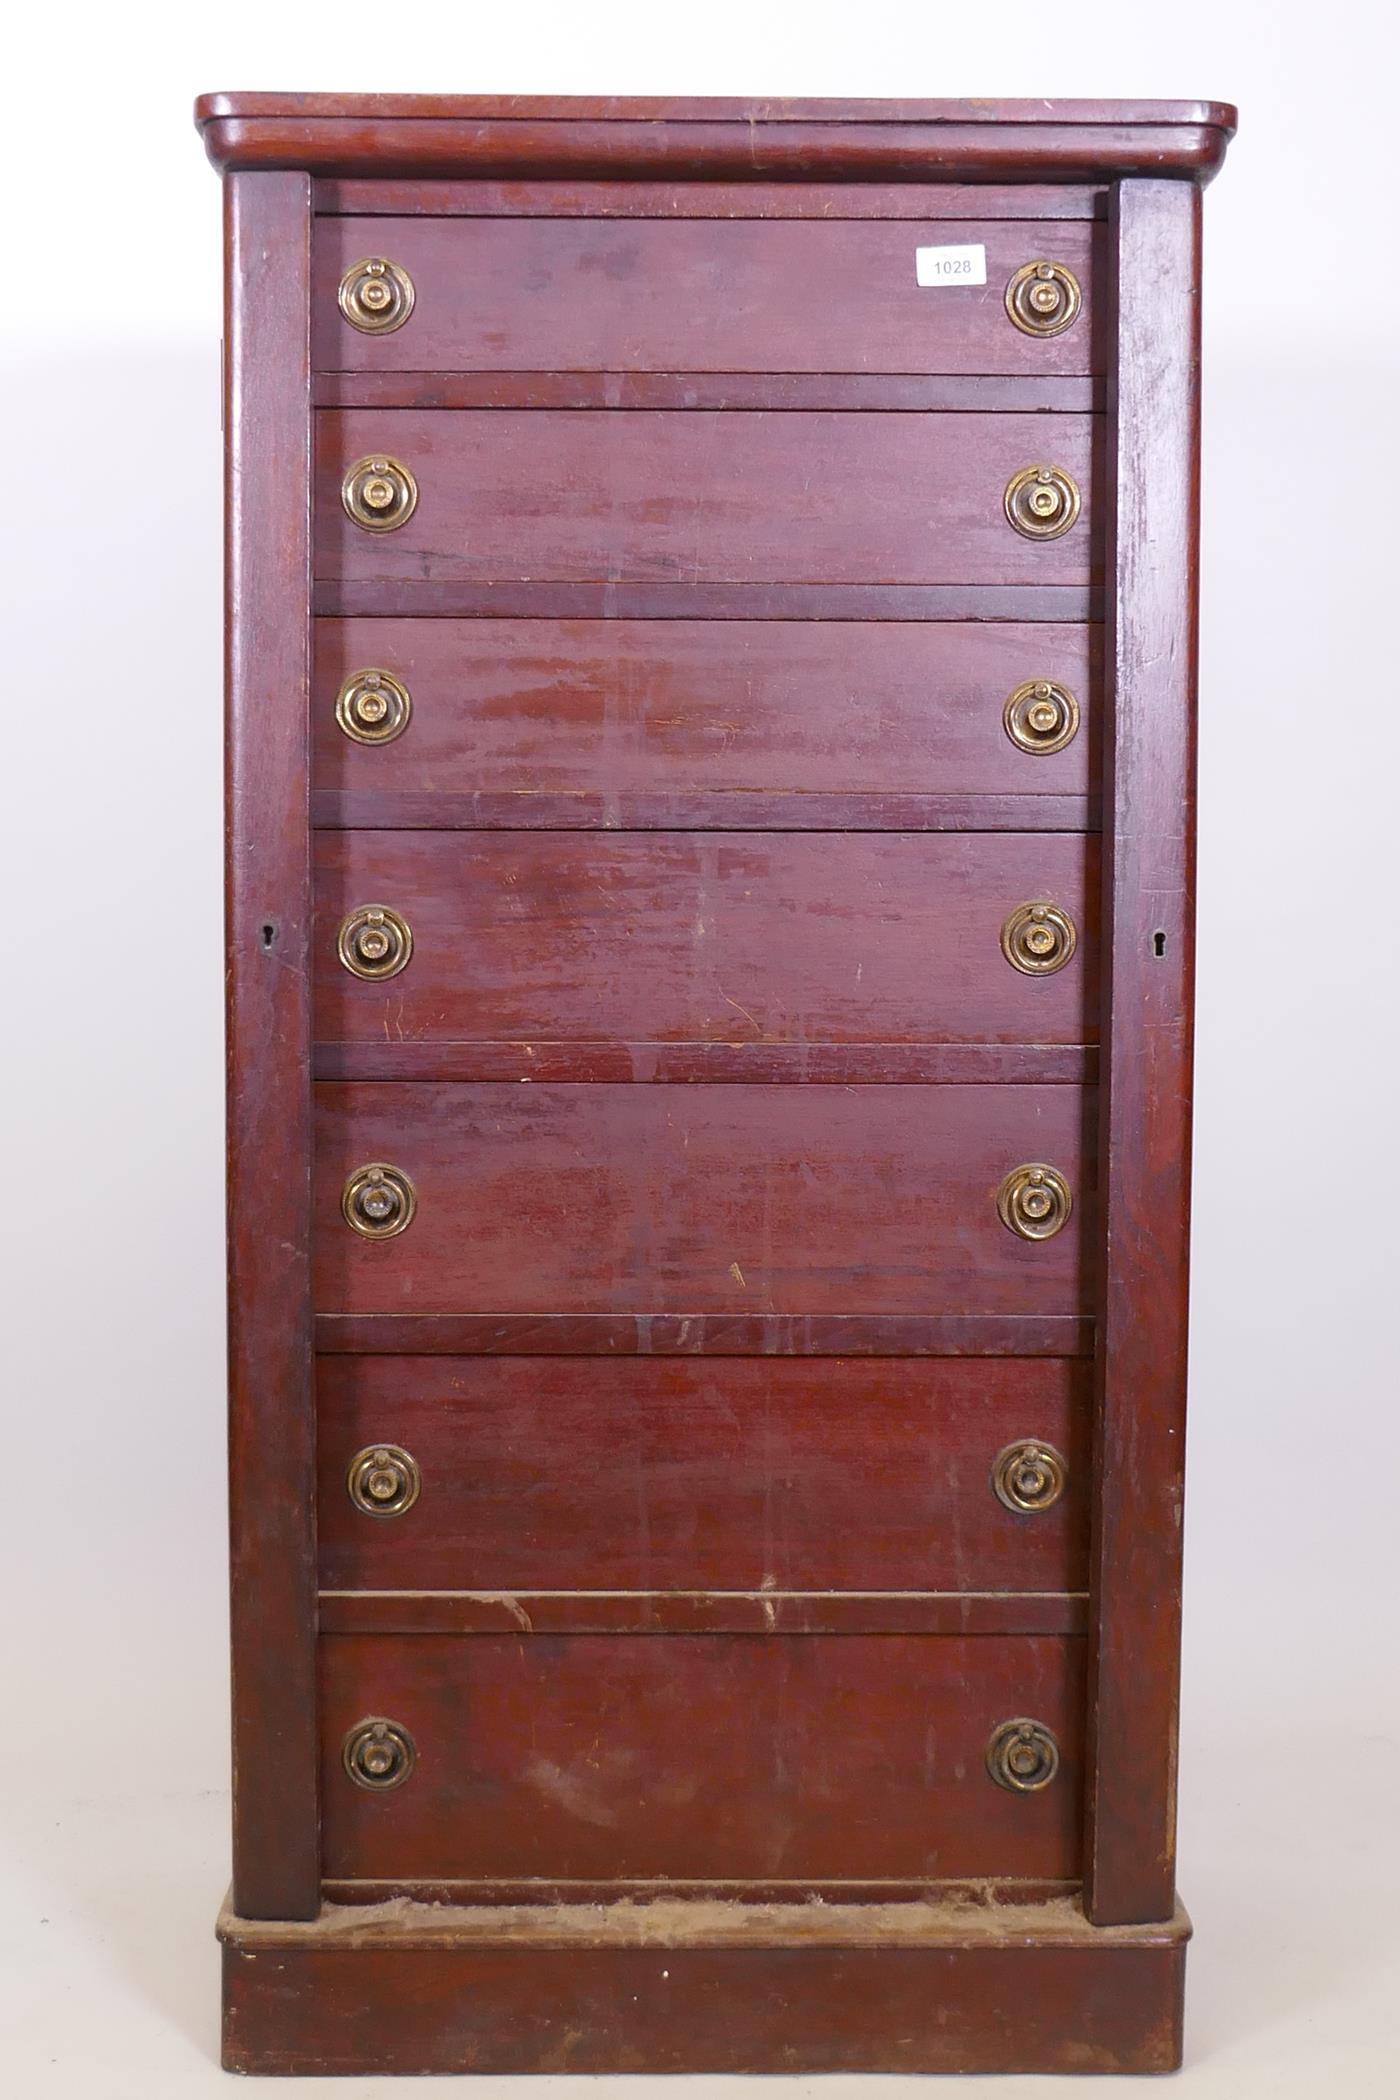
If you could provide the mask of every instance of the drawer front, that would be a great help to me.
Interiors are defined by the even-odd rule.
[[[1093,475],[1101,419],[1089,415],[740,412],[323,410],[317,414],[316,574],[353,581],[791,583],[1085,585],[1097,542]],[[1008,524],[1003,501],[1011,477],[1038,464],[1058,466],[1074,479],[1083,503],[1076,523],[1056,539],[1028,540]],[[387,457],[406,466],[417,482],[417,507],[395,530],[374,532],[352,522],[342,503],[342,480],[358,460]]]
[[[764,1314],[1080,1314],[1090,1294],[1095,1091],[1071,1086],[336,1084],[317,1084],[313,1267],[318,1311],[399,1314]],[[1001,1223],[995,1196],[1012,1169],[1044,1161],[1065,1177],[1074,1198],[1071,1218],[1053,1238],[1029,1242]],[[395,1238],[368,1240],[342,1220],[342,1193],[349,1178],[368,1163],[390,1163],[416,1186],[417,1214]]]
[[[320,1582],[325,1589],[418,1590],[1081,1590],[1086,1582],[1089,1365],[1068,1360],[702,1361],[453,1358],[322,1356],[318,1364]],[[399,1447],[419,1468],[418,1498],[396,1515],[371,1514],[347,1485],[357,1456],[380,1445]],[[1061,1479],[1047,1479],[1045,1507],[1008,1507],[993,1484],[996,1462],[1013,1444],[1047,1444],[1065,1463]]]
[[[323,791],[419,797],[430,813],[436,797],[473,795],[625,797],[636,793],[757,793],[1084,796],[1097,783],[1100,629],[1077,624],[762,621],[322,618],[316,622],[313,783]],[[410,695],[407,726],[389,742],[358,742],[336,719],[341,690],[367,671],[387,673]],[[1058,685],[1078,709],[1078,725],[1062,744],[1052,726],[1044,749],[1019,747],[1006,729],[1010,696],[1035,680]]]
[[[1103,231],[1086,222],[941,222],[517,219],[351,217],[318,218],[315,235],[312,356],[319,370],[383,371],[909,373],[1082,375],[1103,369],[1094,284]],[[1054,261],[1076,279],[1082,303],[1075,319],[1057,335],[1029,335],[1008,315],[1007,286],[1026,263]],[[337,302],[342,279],[368,258],[384,259],[408,274],[414,295],[407,321],[384,333],[351,324]],[[986,283],[974,286],[956,262],[936,286],[916,282],[917,248],[984,248]]]
[[[320,1640],[325,1876],[393,1881],[524,1877],[602,1879],[1068,1878],[1078,1873],[1083,1677],[1082,1641],[1057,1637],[593,1635],[574,1637],[331,1635]],[[1012,1717],[1034,1718],[1057,1737],[1059,1774],[1040,1792],[1011,1793],[989,1778],[984,1757],[994,1729]],[[366,1717],[384,1717],[409,1732],[417,1762],[404,1784],[377,1795],[349,1780],[342,1765],[343,1738]]]
[[[372,1043],[517,1039],[792,1044],[969,1041],[1061,1043],[1092,1039],[1097,1023],[1097,840],[1066,834],[686,834],[322,832],[315,852],[315,1028],[319,1042]],[[389,979],[359,978],[341,959],[340,929],[370,905],[389,905],[412,930],[408,962]],[[1048,900],[1057,908],[1052,930],[1068,959],[1050,974],[1036,975],[1007,961],[1002,931],[1026,903]]]

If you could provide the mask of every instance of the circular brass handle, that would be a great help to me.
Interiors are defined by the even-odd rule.
[[[408,467],[391,458],[379,456],[361,458],[346,471],[341,489],[343,507],[353,522],[368,531],[382,533],[396,530],[407,522],[416,508],[418,493],[416,480]]]
[[[347,1489],[353,1505],[364,1514],[380,1518],[396,1517],[410,1509],[418,1499],[421,1489],[421,1472],[416,1460],[404,1448],[391,1445],[378,1445],[358,1451],[350,1462],[347,1475]]]
[[[1007,735],[1019,749],[1033,754],[1044,755],[1061,750],[1072,741],[1079,727],[1080,713],[1078,701],[1066,687],[1049,680],[1029,680],[1016,687],[1005,702],[1004,723]]]
[[[393,1238],[406,1230],[415,1215],[417,1203],[416,1191],[409,1177],[394,1166],[376,1162],[357,1169],[346,1181],[341,1200],[342,1215],[353,1230],[365,1237],[378,1240]]]
[[[1025,264],[1014,273],[1007,285],[1005,297],[1006,310],[1011,321],[1025,333],[1039,337],[1055,336],[1069,328],[1079,315],[1082,303],[1081,287],[1073,272],[1063,265],[1049,260],[1037,260]]]
[[[383,258],[374,257],[360,261],[347,270],[341,280],[338,293],[339,308],[346,321],[362,332],[385,334],[398,330],[408,319],[414,307],[415,289],[411,278],[402,267]]]
[[[998,1212],[1004,1225],[1019,1237],[1033,1241],[1047,1240],[1060,1232],[1068,1221],[1072,1208],[1072,1196],[1068,1183],[1056,1169],[1042,1163],[1027,1163],[1012,1170],[1001,1183],[996,1200]]]
[[[351,674],[342,684],[336,700],[335,713],[338,725],[348,738],[363,744],[384,744],[397,738],[408,726],[411,710],[411,695],[401,681],[385,670],[371,669]]]
[[[992,1485],[997,1498],[1007,1509],[1019,1513],[1037,1513],[1047,1510],[1060,1500],[1068,1480],[1068,1468],[1065,1459],[1053,1446],[1036,1440],[1022,1440],[1005,1446],[998,1454],[992,1468]]]
[[[1016,1793],[1036,1792],[1048,1786],[1056,1777],[1060,1762],[1059,1749],[1054,1734],[1037,1720],[1014,1717],[1004,1722],[994,1730],[987,1747],[986,1764],[990,1776],[999,1786]]]
[[[417,1759],[416,1746],[410,1734],[400,1723],[377,1717],[367,1717],[350,1729],[344,1737],[342,1748],[342,1763],[347,1774],[354,1783],[370,1791],[387,1792],[400,1786],[412,1775]]]
[[[1001,930],[1000,943],[1005,958],[1015,969],[1025,974],[1038,976],[1052,974],[1065,967],[1073,957],[1077,944],[1077,932],[1073,921],[1061,907],[1049,901],[1034,901],[1018,906],[1007,918]]]
[[[1068,472],[1056,465],[1032,465],[1021,470],[1008,481],[1004,497],[1005,515],[1011,526],[1024,537],[1041,540],[1058,538],[1070,530],[1079,517],[1081,502],[1078,486]]]
[[[369,904],[358,908],[346,916],[338,929],[337,950],[341,964],[356,978],[375,981],[392,978],[405,968],[412,955],[413,941],[410,925],[399,913],[385,905]]]

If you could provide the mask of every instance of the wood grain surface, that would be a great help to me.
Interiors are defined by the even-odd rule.
[[[317,370],[873,373],[1016,373],[1049,377],[1103,369],[1094,320],[1095,229],[1087,222],[1043,226],[977,219],[928,223],[698,219],[319,218],[314,245],[313,360]],[[387,258],[407,272],[416,293],[412,312],[401,327],[380,335],[355,328],[341,315],[336,296],[343,275],[369,256]],[[1049,259],[1075,274],[1084,306],[1071,326],[1053,337],[1030,336],[1009,319],[1006,285],[1024,263]],[[915,275],[917,246],[982,247],[984,283],[920,285]]]
[[[1097,626],[1045,623],[479,619],[321,619],[315,622],[313,782],[324,821],[332,795],[348,817],[374,808],[427,822],[533,820],[542,801],[585,822],[627,825],[642,809],[683,825],[687,797],[726,824],[771,823],[777,797],[795,820],[863,829],[922,796],[927,810],[994,797],[991,829],[1040,828],[1042,804],[1082,803],[1098,786],[1101,635]],[[358,745],[336,723],[334,703],[344,681],[367,669],[387,670],[408,688],[413,706],[408,729],[388,745]],[[1018,686],[1035,679],[1059,682],[1081,707],[1080,731],[1061,751],[1030,755],[1011,743],[1002,721],[1006,699]]]
[[[316,575],[324,579],[465,583],[501,580],[608,582],[1084,585],[1100,574],[1095,483],[1101,432],[1094,416],[534,410],[442,411],[321,409],[316,414]],[[1028,541],[1007,524],[1002,496],[1014,473],[1050,463],[1074,477],[1084,500],[1078,523],[1056,540]],[[418,480],[419,503],[408,521],[387,534],[359,528],[341,507],[341,478],[359,458],[387,456],[404,463]]]
[[[623,1041],[782,1044],[957,1042],[1083,1043],[1096,1035],[1098,841],[1065,834],[993,834],[411,833],[321,832],[315,846],[314,987],[317,1042]],[[383,981],[359,979],[338,959],[337,934],[346,918],[374,903],[390,906],[412,928],[412,954],[403,970]],[[1002,925],[1026,903],[1050,900],[1078,930],[1071,960],[1048,976],[1028,975],[1009,964],[1001,948]]]
[[[306,820],[309,657],[309,184],[304,174],[256,172],[231,178],[226,191],[225,256],[228,350],[225,364],[227,657],[226,879],[228,1314],[234,1894],[243,1916],[314,1916],[319,1896],[314,1639],[315,1616],[314,1453],[310,1312],[310,877]]]
[[[1087,1366],[1070,1361],[620,1360],[342,1357],[318,1360],[320,1582],[323,1589],[811,1591],[1071,1591],[1084,1587],[1087,1533]],[[410,1510],[386,1520],[360,1512],[346,1490],[347,1467],[357,1452],[383,1442],[408,1449],[422,1470],[423,1490]],[[1009,1511],[992,1490],[992,1462],[1007,1445],[1027,1437],[1051,1443],[1068,1461],[1069,1486],[1046,1511]]]
[[[224,1914],[225,2067],[244,2073],[381,2073],[968,2072],[1165,2073],[1180,2065],[1185,1945],[1190,1926],[1181,1911],[1168,1926],[1091,1929],[1071,1898],[1034,1902],[971,1900],[956,1890],[946,1900],[786,1902],[723,1900],[528,1904],[511,1911],[399,1902],[380,1912],[330,1906],[310,1926],[263,1927]]]
[[[1094,1225],[1094,1095],[1070,1086],[865,1087],[362,1084],[316,1085],[315,1264],[317,1310],[366,1314],[695,1314],[1076,1313],[1085,1308]],[[1067,1177],[1076,1202],[1069,1224],[1050,1241],[1027,1243],[1000,1223],[994,1196],[1006,1172],[1026,1161],[1047,1161]],[[341,1188],[354,1169],[373,1161],[393,1163],[416,1183],[419,1211],[407,1231],[380,1243],[361,1238],[340,1220]]]
[[[1113,711],[1106,759],[1111,831],[1104,873],[1110,1049],[1100,1137],[1108,1167],[1099,1282],[1092,1733],[1086,1899],[1096,1923],[1166,1917],[1174,1900],[1183,1473],[1187,1362],[1194,931],[1194,841],[1198,528],[1200,194],[1167,181],[1124,184],[1111,227],[1115,266]]]
[[[610,1634],[538,1639],[525,1635],[392,1639],[353,1634],[321,1638],[325,1873],[336,1878],[542,1877],[814,1880],[1016,1874],[1051,1879],[1078,1871],[1084,1644],[1047,1638],[689,1636],[673,1640]],[[366,1715],[384,1715],[407,1729],[418,1748],[417,1767],[405,1785],[380,1796],[353,1785],[340,1766],[342,1737]],[[1004,1719],[1032,1715],[1057,1735],[1061,1773],[1042,1791],[1021,1796],[994,1785],[985,1768],[986,1743]]]

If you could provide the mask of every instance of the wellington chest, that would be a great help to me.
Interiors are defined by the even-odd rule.
[[[223,1920],[226,2064],[247,2072],[1166,2071],[1179,2061],[1186,1920],[1174,1893],[1174,1810],[1187,1285],[1200,198],[1235,125],[1220,104],[693,102],[241,95],[205,97],[196,116],[226,191],[229,1196],[234,1878]]]

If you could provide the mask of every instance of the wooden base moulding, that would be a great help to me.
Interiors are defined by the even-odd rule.
[[[244,2074],[529,2074],[919,2072],[1167,2073],[1180,2065],[1185,1949],[1191,1926],[1182,1909],[1163,1924],[1093,1928],[1072,1896],[1023,1905],[978,1901],[973,1895],[944,1901],[763,1903],[709,1898],[477,1907],[438,1905],[401,1898],[373,1906],[327,1905],[307,1923],[255,1922],[223,1912],[224,2067]]]

